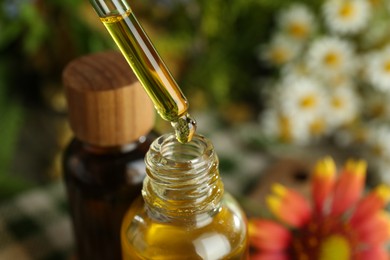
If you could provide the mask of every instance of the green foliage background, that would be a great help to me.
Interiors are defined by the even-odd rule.
[[[6,0],[0,3],[0,198],[6,198],[36,184],[33,180],[25,178],[23,174],[12,172],[11,164],[14,162],[20,164],[25,163],[22,158],[18,161],[17,146],[24,146],[19,141],[22,130],[26,127],[25,122],[31,111],[39,109],[49,109],[44,98],[44,89],[50,88],[61,88],[61,72],[66,63],[76,57],[85,53],[102,50],[109,47],[111,43],[96,30],[83,21],[79,11],[82,7],[82,2],[71,0],[64,1],[54,0],[50,1]],[[29,147],[20,147],[19,149],[29,149]],[[43,135],[36,138],[45,138]]]
[[[294,2],[293,1],[277,0],[241,0],[229,1],[219,0],[209,1],[205,0],[187,1],[165,1],[171,5],[151,8],[153,1],[148,1],[145,5],[149,7],[147,15],[152,17],[147,21],[158,20],[157,26],[162,28],[167,35],[165,46],[182,46],[175,49],[182,52],[180,56],[185,65],[180,77],[181,87],[189,92],[195,89],[204,91],[209,104],[215,104],[222,107],[232,102],[243,102],[248,103],[255,108],[259,105],[254,85],[259,77],[270,72],[267,68],[264,68],[257,58],[257,53],[259,45],[267,41],[269,34],[273,31],[275,13],[281,8]],[[305,3],[316,8],[321,1],[311,1],[300,1]],[[165,8],[164,15],[157,16],[152,14]],[[162,44],[162,38],[155,38],[156,44]]]

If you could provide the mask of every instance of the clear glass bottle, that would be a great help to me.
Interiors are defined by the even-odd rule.
[[[184,144],[179,143],[173,134],[167,134],[160,137],[153,142],[145,158],[147,176],[144,181],[142,195],[129,209],[123,221],[121,232],[122,254],[125,260],[145,259],[162,260],[205,259],[209,260],[222,259],[247,259],[247,229],[245,216],[238,204],[230,195],[225,192],[218,168],[218,159],[210,140],[195,134],[191,142]]]
[[[142,87],[122,56],[119,52],[105,52],[81,57],[71,62],[64,70],[64,82],[68,106],[70,124],[75,136],[66,149],[63,158],[63,178],[67,190],[68,202],[73,224],[77,260],[122,260],[120,241],[120,227],[125,213],[129,206],[141,193],[143,179],[146,175],[144,157],[151,143],[158,136],[152,131],[154,120],[154,109],[152,104]]]

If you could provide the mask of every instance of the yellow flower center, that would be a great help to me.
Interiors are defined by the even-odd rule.
[[[323,120],[319,119],[314,121],[310,124],[310,132],[314,135],[319,135],[323,133],[325,128],[325,122]]]
[[[316,97],[314,95],[311,95],[303,97],[300,101],[300,106],[303,108],[311,108],[315,106],[316,104]]]
[[[314,260],[349,260],[357,252],[359,240],[351,226],[347,225],[342,218],[325,217],[324,219],[318,218],[313,219],[303,227],[295,233],[289,249],[292,255],[291,259],[295,259],[299,260],[303,259]]]
[[[369,1],[373,6],[377,6],[381,4],[382,2],[382,0],[369,0]]]
[[[339,13],[342,18],[347,19],[352,18],[354,16],[355,12],[355,6],[350,1],[346,1],[348,2],[343,3],[339,10]]]
[[[390,60],[387,60],[384,65],[384,68],[385,72],[390,74]]]
[[[272,50],[271,53],[270,58],[272,63],[273,62],[275,64],[281,64],[285,63],[288,59],[288,52],[284,49],[279,47]]]
[[[378,104],[377,104],[371,108],[371,113],[373,117],[381,117],[385,115],[386,113],[386,108],[384,104],[380,103]]]
[[[382,147],[378,145],[374,145],[372,148],[374,154],[378,156],[382,156],[383,154],[383,149]]]
[[[332,106],[338,109],[342,108],[344,105],[344,103],[342,99],[337,97],[334,97],[331,102]]]
[[[280,137],[283,141],[287,142],[290,142],[292,138],[291,133],[291,127],[289,119],[285,116],[281,115],[278,119],[279,119],[280,135]]]
[[[351,256],[351,250],[349,242],[348,242],[344,236],[335,234],[334,235],[330,235],[330,236],[321,241],[321,244],[319,256],[319,260],[330,260],[328,259],[337,260],[349,260]]]
[[[299,23],[293,23],[289,26],[288,31],[289,33],[296,38],[304,38],[308,33],[308,28],[305,24]]]
[[[358,129],[355,133],[355,139],[359,142],[361,143],[366,142],[367,138],[368,138],[367,135],[368,137],[367,131],[366,131],[363,129]]]
[[[324,63],[330,67],[335,67],[339,66],[340,62],[341,62],[340,57],[337,52],[328,52],[324,57]]]

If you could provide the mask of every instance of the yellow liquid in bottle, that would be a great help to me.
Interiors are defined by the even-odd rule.
[[[188,108],[188,102],[172,76],[133,14],[129,9],[124,15],[114,15],[100,18],[136,75],[152,100],[158,112],[163,119],[170,121],[175,130],[177,138],[181,143],[189,142],[196,130],[196,123],[187,112]]]
[[[151,219],[143,208],[142,200],[140,198],[133,206],[124,219],[121,234],[122,247],[124,260],[181,260],[188,259],[195,260],[199,259],[208,260],[226,259],[235,260],[241,260],[248,259],[246,232],[242,232],[244,221],[241,215],[237,214],[235,207],[224,206],[212,216],[203,216],[184,223],[157,221]]]

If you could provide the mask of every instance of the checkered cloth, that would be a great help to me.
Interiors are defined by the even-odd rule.
[[[71,224],[68,212],[64,188],[62,182],[56,182],[45,187],[28,191],[20,195],[0,206],[0,259],[3,260],[54,260],[69,259],[73,250],[73,236],[71,228]]]

